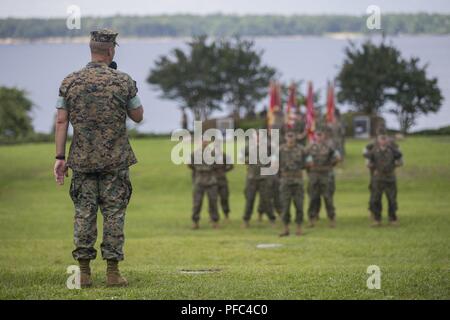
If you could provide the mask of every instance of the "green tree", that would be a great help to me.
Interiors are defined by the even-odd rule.
[[[221,103],[223,96],[224,90],[222,83],[221,85],[219,67],[217,62],[218,54],[218,49],[215,42],[208,43],[206,37],[202,36],[193,39],[188,45],[189,50],[187,54],[180,49],[174,49],[172,52],[172,57],[167,56],[163,56],[158,59],[147,80],[151,84],[158,87],[162,92],[161,98],[175,100],[180,103],[180,108],[188,108],[193,114],[195,120],[207,120],[213,111],[221,109]]]
[[[33,105],[31,101],[27,97],[25,92],[16,88],[0,87],[0,137],[11,139],[14,139],[29,136],[34,132],[30,115]]]
[[[338,92],[337,97],[339,102],[351,104],[356,111],[364,112],[368,114],[375,115],[379,113],[387,100],[387,89],[392,86],[393,78],[401,67],[400,58],[400,52],[395,48],[384,43],[384,41],[378,46],[368,40],[359,49],[353,42],[345,51],[346,57],[343,65],[336,79],[336,84],[338,88]]]
[[[394,85],[394,93],[388,98],[395,104],[388,111],[397,117],[401,131],[405,134],[414,125],[418,116],[425,114],[438,112],[442,104],[443,97],[437,83],[437,78],[428,79],[426,73],[427,66],[419,67],[419,58],[412,58],[408,61],[402,61],[402,72],[398,73]]]
[[[231,40],[222,40],[219,45],[219,52],[218,61],[221,78],[221,83],[223,84],[225,93],[224,98],[226,104],[230,106],[234,114],[238,116],[244,111],[246,116],[255,115],[255,105],[263,98],[267,96],[267,92],[270,80],[275,76],[277,70],[261,63],[263,51],[256,51],[253,41],[245,40],[236,37]]]

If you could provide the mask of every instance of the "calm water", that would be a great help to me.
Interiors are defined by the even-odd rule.
[[[50,130],[54,112],[54,107],[60,82],[67,74],[84,66],[89,61],[89,52],[87,44],[37,44],[0,45],[0,85],[15,86],[26,90],[36,106],[33,116],[36,130],[46,132]],[[292,38],[256,39],[257,48],[264,50],[264,62],[278,69],[286,82],[295,79],[312,80],[316,88],[322,89],[322,99],[326,98],[323,93],[327,80],[334,78],[344,58],[344,49],[349,41],[320,37],[308,37],[306,38]],[[116,60],[120,69],[130,74],[138,82],[139,94],[144,105],[146,121],[140,126],[140,131],[167,132],[179,127],[180,113],[176,102],[159,99],[159,92],[149,86],[145,81],[154,62],[160,55],[168,53],[172,48],[183,46],[183,40],[136,40],[122,43],[117,52]],[[440,113],[420,118],[415,129],[439,127],[450,124],[450,36],[403,36],[390,39],[406,57],[419,56],[422,62],[429,64],[428,74],[437,78],[445,99]],[[395,118],[387,117],[390,126],[397,127]],[[260,107],[267,102],[262,100]],[[361,42],[362,38],[354,41]]]

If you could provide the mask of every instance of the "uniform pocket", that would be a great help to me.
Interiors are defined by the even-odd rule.
[[[73,172],[70,189],[69,193],[73,202],[76,203],[78,202],[79,197],[82,183],[81,176],[74,172]]]
[[[128,205],[132,194],[132,185],[129,176],[129,171],[127,168],[126,170],[122,170],[120,174],[122,181],[124,189],[124,199]]]

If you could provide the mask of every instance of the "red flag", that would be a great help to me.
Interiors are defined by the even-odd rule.
[[[334,123],[335,121],[335,104],[334,91],[334,87],[332,83],[329,83],[328,87],[327,104],[327,123]]]
[[[308,135],[308,140],[311,141],[309,142],[314,141],[315,123],[314,99],[314,96],[312,83],[311,80],[308,84],[308,89],[306,101],[306,107],[307,111],[306,118],[307,131]]]
[[[267,114],[267,118],[268,126],[269,130],[272,126],[274,119],[274,115],[275,109],[280,107],[281,103],[280,89],[279,85],[275,82],[270,83],[269,94],[269,108]]]
[[[294,125],[295,119],[295,111],[297,106],[296,103],[296,88],[294,83],[293,82],[289,88],[289,95],[287,103],[286,114],[286,120],[287,128],[291,129]]]

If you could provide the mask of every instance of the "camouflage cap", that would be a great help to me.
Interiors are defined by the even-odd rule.
[[[111,42],[115,44],[113,45],[119,45],[116,41],[116,36],[117,38],[118,33],[108,29],[100,29],[102,30],[91,31],[91,41],[100,42]]]

